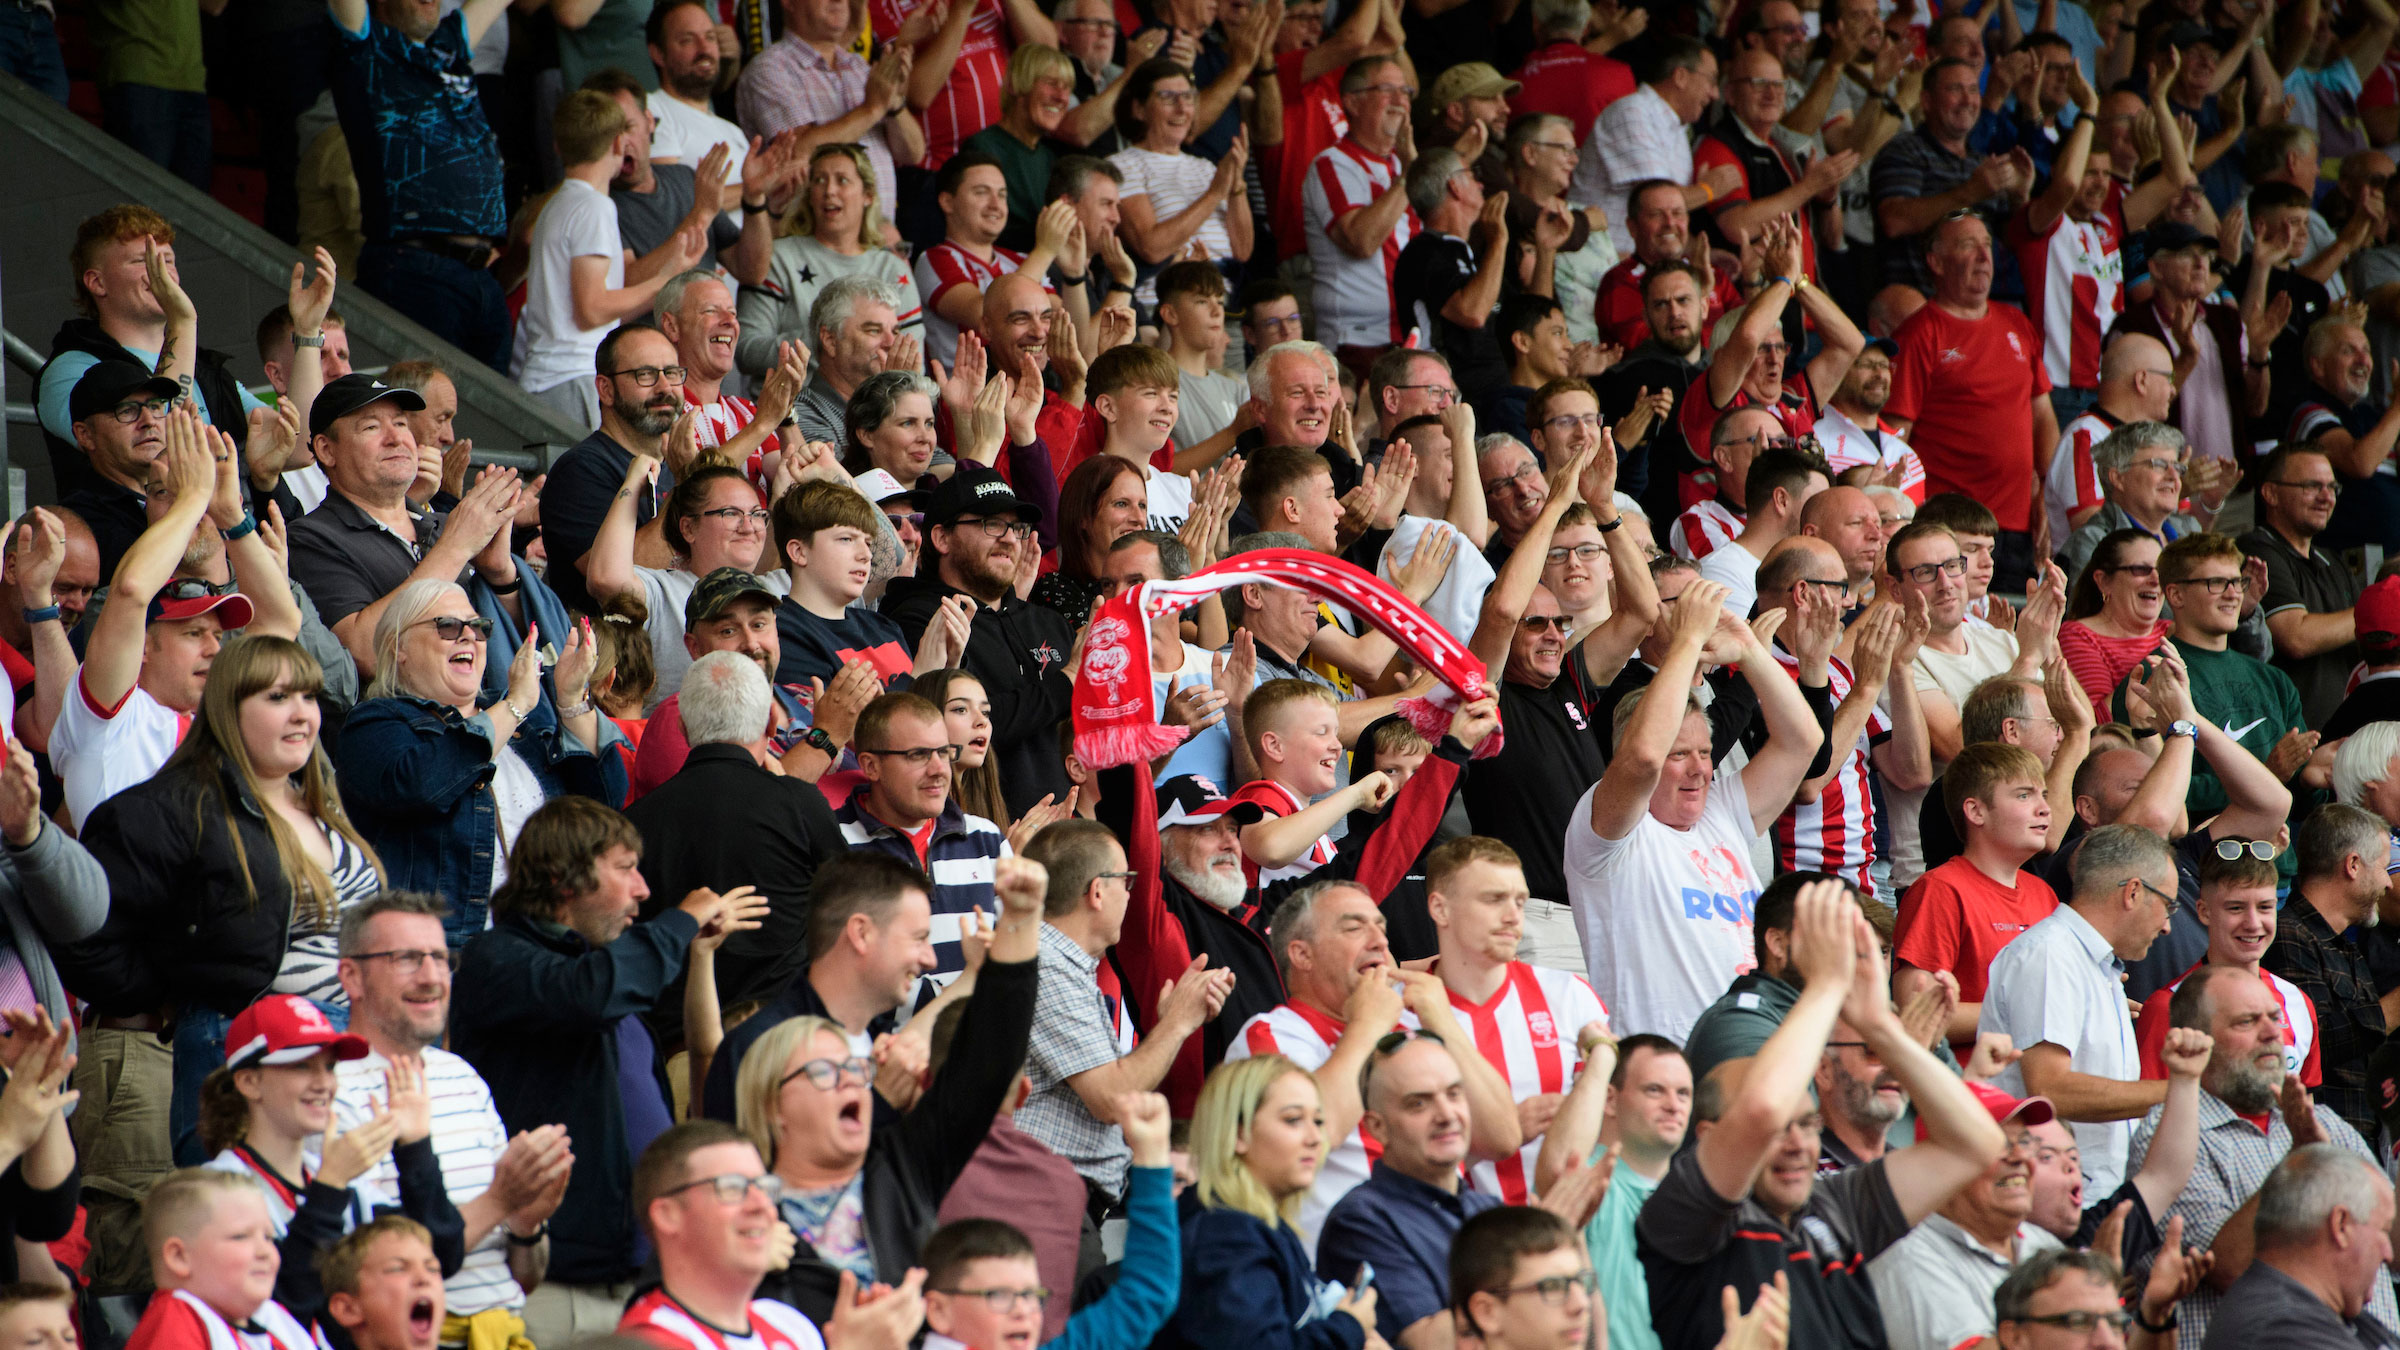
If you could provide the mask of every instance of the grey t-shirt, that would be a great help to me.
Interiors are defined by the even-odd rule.
[[[694,205],[696,174],[690,165],[653,165],[654,191],[644,194],[620,187],[611,189],[611,199],[618,209],[619,232],[623,245],[638,259],[669,240]],[[709,244],[711,254],[733,247],[740,241],[741,229],[728,214],[720,212],[711,223]]]

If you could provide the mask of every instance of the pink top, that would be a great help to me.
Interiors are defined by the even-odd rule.
[[[2110,704],[2114,691],[2139,662],[2161,644],[2173,625],[2162,617],[2148,634],[2129,638],[2102,634],[2083,620],[2071,620],[2060,625],[2058,640],[2062,657],[2092,701],[2097,723],[2111,721]]]

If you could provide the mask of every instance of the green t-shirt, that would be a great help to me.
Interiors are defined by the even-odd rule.
[[[1660,1182],[1640,1176],[1622,1162],[1614,1171],[1605,1197],[1586,1230],[1587,1247],[1598,1284],[1599,1299],[1593,1315],[1604,1324],[1609,1350],[1663,1350],[1650,1314],[1646,1273],[1635,1252],[1635,1222],[1639,1213]]]
[[[205,92],[206,86],[198,6],[189,0],[96,0],[88,12],[91,38],[101,55],[100,82],[105,89],[128,83],[180,92]]]
[[[2258,658],[2229,650],[2212,652],[2175,640],[2190,672],[2192,703],[2200,715],[2212,721],[2264,763],[2279,740],[2290,731],[2307,726],[2298,691],[2289,676]],[[2219,779],[2202,764],[2194,765],[2186,807],[2195,821],[2222,810],[2228,801]]]

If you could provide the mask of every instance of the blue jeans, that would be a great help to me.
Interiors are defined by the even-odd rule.
[[[203,93],[170,90],[128,82],[102,90],[103,125],[109,134],[205,193],[210,190],[212,169],[212,133],[207,96]]]
[[[48,11],[0,0],[0,71],[15,75],[39,92],[64,106],[69,100],[69,83],[52,17]]]
[[[359,264],[359,286],[435,334],[506,376],[508,372],[514,333],[500,286],[490,270],[472,268],[454,258],[392,243],[369,243],[362,249]]]
[[[198,1119],[201,1090],[210,1073],[223,1066],[226,1055],[225,1038],[231,1019],[207,1007],[186,1008],[177,1014],[173,1031],[174,1066],[170,1116],[170,1131],[177,1167],[202,1166],[212,1155],[198,1137]],[[347,1030],[349,1007],[317,1002],[317,1006],[337,1029]]]

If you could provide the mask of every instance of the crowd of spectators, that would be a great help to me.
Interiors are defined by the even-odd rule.
[[[178,277],[175,222],[134,203],[83,220],[70,257],[76,300],[35,393],[57,493],[10,525],[0,566],[0,664],[16,694],[0,781],[0,1340],[138,1350],[556,1350],[617,1335],[662,1350],[1451,1350],[2013,1350],[2400,1347],[2393,1275],[2400,1071],[2400,539],[2400,16],[2388,0],[1749,0],[1680,6],[1572,0],[551,0],[334,0],[276,21],[251,101],[280,118],[269,223],[301,247],[283,304],[255,321],[259,389],[222,356],[252,316],[200,314]],[[117,0],[91,11],[109,128],[178,174],[208,181],[207,90],[193,15]],[[487,363],[584,436],[535,475],[482,463],[454,428],[469,362]],[[353,284],[445,341],[389,368],[355,369],[337,296]],[[45,90],[63,79],[46,5],[0,9],[0,61]],[[285,217],[338,179],[353,209]],[[1108,699],[1155,724],[1093,734]]]

